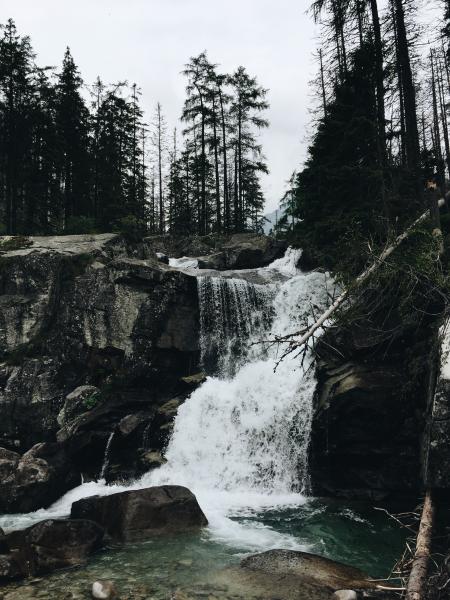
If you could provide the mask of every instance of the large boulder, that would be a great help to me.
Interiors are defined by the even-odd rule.
[[[235,269],[260,268],[268,265],[276,259],[283,256],[287,248],[286,242],[262,235],[252,234],[236,234],[231,237],[230,241],[223,245],[223,250],[226,256],[227,269]]]
[[[167,485],[117,493],[107,496],[95,496],[86,498],[73,503],[71,513],[71,518],[76,518],[93,520],[101,525],[112,540],[123,542],[144,540],[155,535],[184,531],[191,531],[207,525],[207,520],[200,507],[194,495],[185,487]]]
[[[101,547],[104,533],[101,527],[95,522],[84,520],[45,520],[26,529],[12,532],[4,537],[2,545],[2,553],[0,557],[0,578],[9,579],[41,575],[60,568],[70,567],[83,564],[91,553]]]
[[[28,512],[47,507],[67,491],[80,483],[80,478],[78,473],[72,469],[72,465],[64,447],[60,444],[40,443],[21,456],[14,452],[0,448],[0,512],[7,513]]]

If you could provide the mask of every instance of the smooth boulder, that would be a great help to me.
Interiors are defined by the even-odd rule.
[[[64,568],[83,564],[91,553],[101,547],[104,535],[103,529],[96,522],[85,520],[54,520],[50,519],[38,523],[26,529],[15,531],[5,535],[2,540],[2,553],[0,557],[0,578],[5,579],[34,576],[44,574],[60,568]]]
[[[373,589],[374,585],[365,573],[356,568],[316,555],[299,551],[285,550],[272,550],[244,558],[241,562],[241,568],[262,573],[268,575],[275,576],[298,581],[298,585],[305,583],[334,591],[345,589]]]
[[[204,526],[208,523],[193,493],[185,487],[166,485],[122,492],[106,496],[93,496],[78,501],[72,504],[71,517],[92,520],[101,525],[110,539],[121,542],[140,541],[156,535],[194,530]]]

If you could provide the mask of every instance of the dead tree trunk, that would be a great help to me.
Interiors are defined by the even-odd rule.
[[[424,502],[417,539],[415,553],[411,570],[406,590],[406,600],[425,600],[425,587],[427,576],[431,549],[433,526],[435,509],[431,491],[427,490]]]

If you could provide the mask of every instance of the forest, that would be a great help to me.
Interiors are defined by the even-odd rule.
[[[309,9],[321,32],[319,48],[317,52],[318,76],[313,83],[316,97],[316,109],[307,159],[303,168],[292,175],[282,204],[286,211],[277,228],[279,233],[301,241],[313,262],[357,274],[367,259],[367,244],[374,250],[399,233],[443,193],[450,170],[450,150],[448,121],[450,82],[449,56],[450,6],[448,2],[438,2],[427,7],[432,13],[431,23],[424,23],[424,8],[413,0],[392,0],[382,5],[375,0],[316,0]],[[436,226],[440,227],[438,210],[434,209]]]
[[[150,123],[146,123],[140,104],[140,88],[122,81],[108,86],[99,78],[90,86],[86,86],[69,49],[65,53],[61,68],[38,67],[29,37],[18,34],[14,21],[10,19],[1,29],[0,50],[0,233],[11,235],[32,235],[69,234],[119,231],[137,234],[172,233],[199,234],[261,230],[264,199],[258,175],[268,171],[258,138],[258,130],[269,125],[263,114],[268,107],[265,89],[241,66],[231,75],[221,73],[204,52],[188,61],[182,74],[186,80],[186,97],[182,114],[182,145],[176,129],[170,132],[159,101]]]

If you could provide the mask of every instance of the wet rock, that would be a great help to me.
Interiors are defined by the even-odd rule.
[[[177,532],[195,530],[207,524],[207,520],[200,507],[194,495],[187,488],[180,486],[161,486],[137,490],[127,491],[102,497],[96,496],[83,499],[72,504],[71,518],[90,519],[100,524],[111,539],[122,542],[144,540],[155,535]]]
[[[11,580],[21,576],[21,572],[20,567],[13,555],[5,554],[0,554],[0,580]]]
[[[315,495],[339,495],[347,497],[378,497],[397,492],[403,493],[412,492],[418,484],[419,461],[417,441],[420,435],[412,404],[409,398],[401,394],[402,376],[396,365],[374,364],[368,365],[357,362],[342,361],[336,365],[322,360],[318,369],[318,384],[315,400],[316,407],[312,427],[310,468]]]
[[[92,586],[92,597],[96,599],[105,600],[109,600],[117,598],[118,594],[115,586],[112,581],[95,581]]]
[[[72,470],[70,460],[64,447],[58,444],[43,443],[37,444],[22,456],[4,449],[0,449],[0,472],[2,476],[0,480],[0,512],[28,512],[48,506],[67,491],[78,484],[80,480],[79,475]]]
[[[282,257],[287,247],[286,242],[265,236],[253,234],[236,234],[231,237],[229,242],[223,245],[224,251],[226,254],[227,269],[234,269],[259,268],[268,265],[276,259]]]
[[[199,385],[205,381],[207,376],[205,372],[201,372],[185,377],[181,378],[183,379],[181,380],[189,386],[193,386],[194,387]]]
[[[35,589],[31,586],[21,586],[16,590],[9,592],[4,596],[4,600],[27,600],[31,598],[35,598]]]
[[[103,529],[95,522],[84,520],[46,520],[23,530],[15,531],[5,536],[5,543],[9,551],[9,558],[14,561],[17,567],[14,577],[19,576],[26,577],[44,574],[57,569],[83,564],[89,555],[101,546],[104,533]],[[10,575],[5,575],[6,579],[13,577]]]
[[[2,253],[0,276],[0,381],[0,438],[2,446],[22,452],[37,442],[54,440],[55,433],[60,429],[58,439],[62,441],[83,437],[74,443],[76,455],[81,445],[80,470],[88,471],[98,450],[103,432],[113,430],[123,417],[139,412],[144,404],[157,406],[179,393],[180,377],[188,375],[198,361],[198,302],[195,278],[170,268],[145,251],[141,243],[129,244],[119,235],[104,234],[89,236],[67,236],[30,239],[30,247]],[[110,383],[120,377],[127,383],[121,386],[120,410],[114,410],[119,403],[112,390],[120,388]],[[97,401],[96,388],[100,390],[101,402]],[[141,397],[136,401],[136,390],[142,390]],[[85,432],[95,431],[91,440]],[[103,402],[105,411],[98,410]]]
[[[357,593],[353,590],[337,590],[337,591],[333,593],[332,600],[357,600]]]
[[[158,261],[164,264],[168,265],[169,263],[169,259],[167,255],[163,253],[159,252],[156,252],[156,257]]]
[[[78,387],[69,394],[66,397],[63,407],[58,415],[57,420],[58,424],[62,427],[66,425],[74,419],[84,413],[95,405],[96,399],[100,391],[96,386],[86,385]]]
[[[219,252],[206,256],[202,256],[198,257],[198,268],[206,270],[225,270],[228,268],[228,264],[227,257],[225,252]]]
[[[299,583],[303,582],[319,586],[333,591],[351,588],[362,589],[372,589],[374,584],[369,581],[368,576],[358,569],[331,560],[323,557],[298,551],[284,550],[272,550],[247,557],[241,561],[241,568],[267,574],[281,576],[295,580]]]
[[[141,460],[148,469],[156,468],[161,466],[167,462],[167,461],[162,455],[159,451],[151,451],[143,453]]]
[[[167,418],[172,419],[177,413],[179,407],[184,400],[181,398],[174,398],[159,407],[157,413]]]

